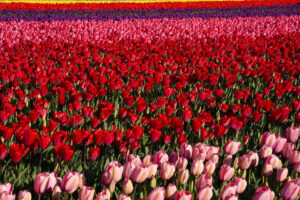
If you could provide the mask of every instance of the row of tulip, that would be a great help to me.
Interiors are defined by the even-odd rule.
[[[191,17],[200,18],[217,18],[215,17],[223,18],[246,17],[251,17],[256,16],[260,17],[273,16],[273,17],[280,16],[284,16],[299,15],[300,13],[299,4],[295,4],[291,5],[272,6],[256,7],[222,8],[194,9],[158,9],[148,10],[144,9],[134,10],[86,10],[50,10],[46,11],[34,10],[0,10],[0,21],[61,21],[84,20],[112,20],[135,19],[150,19],[173,18],[193,18]]]
[[[256,37],[261,36],[270,37],[283,34],[294,33],[298,33],[300,25],[299,20],[300,16],[280,16],[278,17],[266,17],[260,18],[256,17],[234,18],[220,18],[203,19],[199,18],[185,19],[159,19],[145,20],[139,19],[115,21],[111,20],[103,21],[89,21],[85,20],[81,21],[67,21],[37,22],[33,21],[29,22],[20,21],[20,22],[11,21],[5,22],[0,22],[0,49],[5,42],[10,46],[24,41],[41,42],[50,39],[59,43],[60,41],[71,42],[75,40],[81,40],[98,44],[102,43],[102,40],[109,40],[114,39],[118,40],[125,39],[129,39],[134,40],[143,39],[147,42],[154,40],[164,40],[167,38],[173,40],[179,40],[183,38],[194,40],[201,38],[217,38],[225,36],[249,36]]]
[[[270,132],[264,133],[261,137],[261,146],[259,154],[255,152],[251,151],[244,155],[236,156],[238,151],[246,144],[229,140],[222,148],[215,146],[211,146],[201,143],[197,143],[194,148],[190,145],[185,143],[180,146],[179,152],[174,152],[169,155],[163,150],[158,151],[153,156],[147,155],[142,159],[137,155],[130,154],[126,159],[126,163],[122,165],[116,161],[109,162],[101,176],[102,190],[98,195],[95,200],[110,199],[119,192],[123,193],[117,199],[136,199],[142,197],[148,200],[162,200],[166,198],[180,200],[191,200],[193,195],[198,200],[209,200],[216,194],[221,200],[236,199],[243,194],[247,187],[251,187],[256,178],[256,171],[260,169],[263,178],[258,185],[265,185],[257,189],[252,199],[255,200],[273,200],[275,196],[274,192],[270,190],[269,185],[274,188],[278,193],[281,188],[280,196],[286,200],[295,200],[300,194],[300,178],[296,178],[298,173],[300,173],[300,152],[295,149],[295,144],[300,136],[300,126],[286,129],[286,134],[291,142],[287,142],[287,139]],[[61,178],[57,177],[55,173],[40,173],[35,177],[34,184],[34,191],[39,197],[48,193],[52,194],[53,199],[59,199],[63,190],[66,196],[71,195],[80,188],[80,192],[78,196],[80,200],[93,200],[95,191],[92,187],[86,186],[86,179],[84,174],[70,171]],[[4,185],[0,185],[0,199],[13,199],[16,197],[12,193],[13,189],[13,185],[8,183]],[[31,199],[31,193],[27,191],[21,191],[19,195],[19,199]],[[273,173],[277,182],[275,186],[267,181],[269,177],[270,181]],[[152,188],[153,189],[147,197],[147,191]],[[123,179],[122,185],[117,184]],[[277,170],[275,175],[272,170]],[[217,174],[214,171],[220,170]],[[263,161],[263,166],[259,161]],[[177,191],[177,188],[183,190]],[[219,163],[223,164],[219,167]],[[125,195],[131,195],[131,197]]]
[[[63,3],[65,2],[57,3],[40,3],[36,2],[32,3],[26,2],[16,2],[18,3],[10,2],[0,2],[0,9],[13,9],[36,10],[41,10],[64,9],[88,9],[92,10],[107,9],[164,9],[177,8],[181,9],[190,8],[209,8],[214,7],[219,8],[228,7],[253,6],[276,5],[283,5],[300,3],[296,0],[269,0],[259,1],[255,0],[253,1],[200,1],[192,2],[194,1],[176,2],[169,1],[165,2],[139,2],[141,3],[133,2],[122,2],[118,3],[114,2],[105,2],[97,3],[93,2],[87,3]]]

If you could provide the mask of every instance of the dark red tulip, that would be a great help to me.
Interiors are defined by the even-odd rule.
[[[51,141],[51,136],[42,134],[41,136],[40,134],[39,141],[39,147],[44,150],[45,149],[50,145]]]
[[[91,147],[89,151],[89,159],[94,160],[96,160],[98,157],[100,153],[100,148],[98,147],[93,148],[95,147]]]
[[[5,158],[6,155],[8,150],[7,149],[5,145],[6,144],[0,144],[0,160]]]
[[[65,161],[69,161],[73,156],[74,152],[74,148],[68,144],[63,144],[63,143],[59,145],[54,148],[54,150],[55,154],[58,159],[61,159]]]

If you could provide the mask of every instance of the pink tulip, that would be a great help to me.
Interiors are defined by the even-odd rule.
[[[231,140],[228,140],[224,146],[224,152],[227,154],[232,155],[236,154],[239,149],[241,145],[241,143],[239,142],[235,142]]]
[[[199,190],[204,187],[208,186],[212,186],[212,177],[210,175],[206,174],[202,174],[197,180],[196,185],[197,189]]]
[[[128,196],[124,194],[121,194],[118,198],[118,200],[131,200],[131,197]]]
[[[294,181],[299,187],[300,185],[300,177],[299,177],[295,179]]]
[[[0,192],[0,200],[15,200],[15,195],[11,194],[10,194],[7,192]]]
[[[137,183],[141,183],[145,181],[148,176],[149,172],[149,171],[147,167],[142,167],[144,166],[140,165],[136,167],[131,175],[131,179]]]
[[[209,148],[207,152],[206,153],[206,160],[209,160],[213,154],[219,154],[220,148],[215,146],[209,146]]]
[[[160,176],[161,176],[163,180],[169,180],[174,174],[175,170],[175,166],[172,164],[168,162],[164,162],[161,167],[160,170]]]
[[[265,162],[266,163],[271,165],[273,169],[280,169],[282,166],[282,162],[276,155],[272,155],[268,157]]]
[[[137,166],[142,164],[142,162],[139,156],[137,155],[130,154],[128,157],[127,163],[128,162],[130,162],[134,167],[135,168]]]
[[[263,159],[268,157],[268,156],[272,155],[272,148],[265,145],[263,145],[260,149],[260,158],[264,158]]]
[[[165,196],[165,189],[162,187],[158,187],[160,188],[156,188],[153,190],[151,192],[147,197],[147,200],[164,200]]]
[[[239,168],[240,168],[244,170],[247,170],[250,166],[252,161],[250,156],[248,155],[243,155],[241,158],[240,156],[238,162]]]
[[[177,166],[177,165],[179,161],[179,157],[180,159],[179,154],[180,153],[174,152],[169,156],[169,160],[168,161],[176,166]]]
[[[178,200],[192,200],[192,196],[190,192],[189,191],[185,191],[183,190],[178,192],[177,193],[175,199]]]
[[[199,160],[194,160],[192,163],[191,169],[191,173],[196,176],[198,176],[202,173],[204,168],[204,164],[203,164],[202,160],[198,159]]]
[[[224,164],[232,165],[233,159],[232,155],[226,155],[223,161],[223,165]]]
[[[262,170],[262,174],[265,176],[269,176],[272,175],[273,169],[272,165],[267,163],[267,161],[263,166]]]
[[[299,198],[300,190],[300,186],[296,183],[292,181],[288,182],[287,182],[282,189],[281,194],[282,197],[286,200],[295,200],[298,196]]]
[[[282,168],[278,170],[276,176],[277,183],[278,182],[283,182],[287,179],[288,173],[288,169],[286,168]]]
[[[273,200],[275,195],[273,191],[270,190],[268,186],[264,186],[266,187],[261,187],[257,189],[252,199],[253,200]]]
[[[273,146],[275,142],[276,138],[275,134],[270,132],[267,132],[263,134],[262,137],[261,141],[262,145],[267,145],[265,146],[273,147]]]
[[[281,136],[276,136],[276,139],[272,147],[275,152],[278,153],[282,152],[282,151],[284,147],[287,142],[287,139]]]
[[[188,143],[184,143],[180,145],[179,155],[180,157],[184,157],[188,159],[190,159],[192,156],[192,150],[193,150],[191,145],[187,144]]]
[[[30,192],[26,190],[22,190],[24,191],[20,191],[18,195],[18,200],[31,200],[32,198],[32,196]]]
[[[185,170],[188,164],[188,160],[184,157],[180,157],[178,161],[177,166],[176,165],[177,170]]]
[[[244,192],[247,186],[247,180],[246,182],[245,178],[236,177],[233,181],[234,185],[235,183],[237,187],[237,193],[240,194]]]
[[[222,191],[221,190],[220,197],[223,200],[224,200],[229,197],[235,195],[237,192],[237,185],[233,183],[228,183]]]
[[[258,165],[259,159],[258,153],[250,151],[247,155],[249,156],[251,161],[251,165],[250,166],[252,167],[256,167]]]
[[[52,192],[54,188],[57,183],[57,179],[55,173],[39,173],[36,177],[34,181],[34,189],[37,194],[43,194],[48,192]]]
[[[66,173],[62,180],[62,189],[68,193],[71,194],[79,188],[79,184],[80,180],[79,173],[75,172],[72,172],[70,171]]]
[[[216,164],[217,167],[219,160],[219,155],[217,154],[212,154],[210,158],[208,159],[211,161]]]
[[[171,183],[169,183],[166,190],[166,198],[169,199],[174,199],[176,195],[177,189],[175,185]]]
[[[145,167],[149,166],[152,162],[151,163],[152,157],[151,155],[147,155],[143,158],[143,162],[142,162],[144,167]]]
[[[235,171],[234,168],[229,165],[225,164],[226,165],[222,165],[220,170],[219,172],[219,176],[220,180],[225,181],[226,181],[226,182],[230,180],[234,174]]]
[[[52,200],[60,200],[61,194],[62,190],[61,192],[61,189],[59,185],[56,185],[53,190],[52,195]]]
[[[186,168],[186,170],[179,170],[178,175],[178,183],[182,185],[186,184],[187,180],[188,181],[189,176],[189,172]]]
[[[293,152],[289,160],[292,164],[295,164],[300,163],[300,151],[293,151]]]
[[[200,143],[196,144],[196,145],[193,150],[192,156],[193,160],[194,160],[198,159],[204,161],[206,157],[206,154],[209,149],[210,148],[206,145],[201,143]]]
[[[295,165],[294,163],[293,170],[294,171],[297,173],[300,173],[300,163],[296,163]]]
[[[108,172],[110,177],[110,180],[115,182],[116,183],[122,178],[123,168],[124,170],[123,166],[116,161],[112,161],[114,162],[110,162],[107,166],[105,170],[105,172]]]
[[[169,158],[167,153],[163,150],[159,150],[161,151],[156,152],[153,158],[153,161],[154,163],[159,165],[159,167],[165,162],[167,162]]]
[[[99,193],[95,199],[96,200],[109,200],[110,198],[110,193],[108,189],[105,190]]]
[[[227,197],[226,200],[238,200],[238,196],[236,195],[232,195],[234,196]]]
[[[153,177],[157,174],[157,170],[158,166],[157,164],[151,164],[147,166],[148,170],[148,177],[147,178],[149,179]]]
[[[300,137],[300,127],[290,127],[286,129],[285,135],[289,142],[295,143],[297,142],[299,137]]]
[[[123,176],[129,178],[131,177],[131,175],[134,170],[136,166],[132,163],[131,162],[127,162],[124,166],[123,172]],[[105,176],[106,181],[104,182],[108,183],[104,185],[108,185],[111,180],[108,172],[107,171],[107,176]]]
[[[79,198],[79,200],[93,200],[94,198],[95,191],[92,187],[84,186],[83,186],[80,191]]]
[[[210,200],[212,198],[213,194],[212,187],[210,186],[204,186],[206,187],[202,187],[199,191],[196,198],[198,200]]]
[[[283,149],[282,154],[285,158],[289,158],[288,159],[292,157],[293,153],[293,151],[294,151],[296,147],[295,144],[290,143],[286,143]]]
[[[4,184],[0,185],[0,193],[3,192],[5,192],[9,194],[12,194],[13,189],[13,185],[10,183],[6,183],[8,184]]]
[[[123,192],[127,195],[131,193],[133,190],[133,185],[130,179],[129,178],[125,178],[123,182],[122,189],[123,187]]]
[[[206,174],[212,175],[214,173],[216,166],[216,164],[209,160],[205,163],[204,168],[204,173],[208,173]]]

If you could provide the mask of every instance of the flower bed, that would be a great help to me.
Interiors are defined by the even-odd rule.
[[[287,5],[293,1],[260,1],[255,3],[247,2],[224,3],[225,8],[215,8],[214,2],[206,2],[135,4],[134,9],[127,10],[129,4],[102,4],[102,9],[94,11],[100,4],[87,4],[91,10],[78,10],[80,4],[69,4],[68,10],[63,10],[67,4],[5,4],[12,7],[0,11],[0,178],[0,199],[14,199],[17,193],[19,199],[98,199],[215,199],[297,199],[300,191],[299,173],[300,101],[300,31],[299,4]],[[174,9],[165,9],[172,5],[179,5]],[[261,5],[261,7],[231,7]],[[25,6],[23,10],[15,10],[19,6]]]

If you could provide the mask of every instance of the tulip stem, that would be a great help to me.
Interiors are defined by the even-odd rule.
[[[135,196],[138,184],[135,184],[134,190],[132,195],[132,199],[135,199]]]
[[[251,183],[251,168],[249,169],[248,178],[248,185],[252,184]]]
[[[41,194],[38,195],[38,200],[42,199],[41,198]]]
[[[42,149],[40,152],[39,164],[38,167],[38,173],[40,173],[41,169],[42,155]]]

